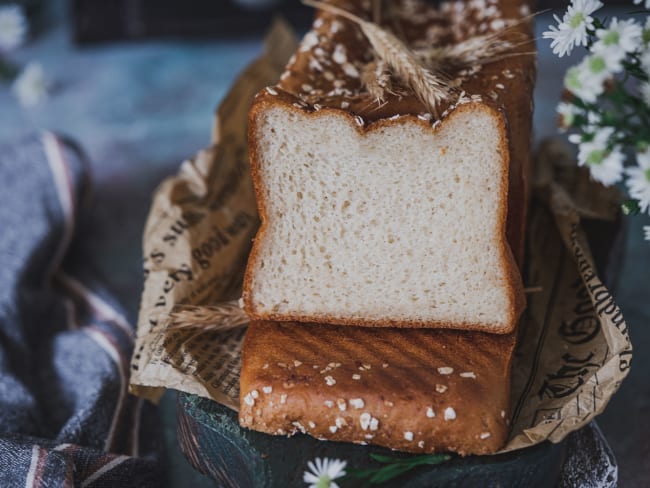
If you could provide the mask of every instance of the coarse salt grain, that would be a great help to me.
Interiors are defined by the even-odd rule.
[[[325,379],[325,381],[328,386],[332,386],[337,383],[336,382],[335,379],[331,376],[326,376]]]
[[[428,407],[426,412],[426,416],[429,418],[431,418],[435,417],[435,413],[431,407]]]
[[[313,429],[314,427],[315,429],[316,425],[313,421],[309,421],[308,424],[309,428]]]
[[[271,87],[267,87],[266,90],[270,95],[274,96],[278,95],[278,93],[275,89]]]
[[[424,441],[419,441],[418,443],[418,447],[420,448],[424,448]]]
[[[447,391],[448,387],[445,385],[440,384],[436,384],[435,388],[436,392],[440,393],[444,393]]]
[[[361,409],[363,408],[365,404],[363,400],[364,399],[359,398],[349,399],[350,406],[351,405],[356,409]]]
[[[272,386],[263,386],[262,389],[263,393],[268,394],[272,392]]]
[[[379,421],[378,419],[373,417],[374,418],[371,418],[369,425],[369,427],[371,431],[375,431],[378,430]]]
[[[294,361],[294,367],[298,367],[303,364],[301,361],[295,360]]]
[[[334,434],[337,430],[337,426],[329,426],[329,428],[330,432]]]
[[[347,62],[347,57],[345,51],[345,47],[341,44],[337,44],[332,55],[332,60],[338,64],[343,64]]]
[[[287,399],[287,395],[286,394],[282,394],[280,398],[280,402],[281,404],[285,404]]]
[[[369,413],[365,412],[364,412],[360,415],[359,419],[360,425],[363,431],[368,430],[369,425],[372,417]]]
[[[474,372],[462,372],[464,373],[460,373],[460,376],[464,378],[469,378],[476,379],[476,376]]]
[[[337,399],[337,405],[339,409],[339,410],[344,411],[347,409],[347,404],[345,400],[343,399]]]
[[[480,439],[486,439],[490,437],[492,435],[488,432],[484,432],[479,435]]]
[[[438,369],[438,373],[442,375],[448,375],[453,373],[453,368],[449,367],[439,367]]]
[[[335,420],[336,426],[339,428],[341,428],[347,425],[347,423],[344,418],[340,417],[337,417]]]
[[[250,394],[245,395],[244,399],[244,403],[247,405],[252,406],[254,405],[255,401],[251,395]]]
[[[406,432],[404,432],[404,439],[408,441],[413,441],[413,439],[414,437],[412,432],[408,431]]]
[[[444,412],[444,419],[445,421],[452,420],[456,419],[456,414],[455,410],[451,407],[447,407]]]
[[[343,72],[348,76],[352,78],[357,78],[359,77],[359,73],[356,67],[352,64],[348,62],[343,64]]]
[[[353,374],[352,377],[353,380],[360,380],[361,378],[362,377],[358,374]]]
[[[329,407],[327,408],[332,408],[334,406],[334,402],[333,402],[330,400],[325,400],[324,402],[325,406]]]
[[[252,390],[250,393],[253,399],[257,399],[259,396],[259,392],[256,390]]]
[[[308,51],[312,48],[318,44],[318,37],[314,31],[309,31],[304,37],[301,45],[299,50],[302,52]],[[291,56],[293,57],[289,60],[289,64],[293,64],[295,61],[295,56]]]
[[[342,109],[346,109],[349,108],[350,104],[350,103],[346,101],[342,101],[340,105]]]

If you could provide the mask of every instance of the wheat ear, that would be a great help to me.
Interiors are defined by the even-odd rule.
[[[387,93],[393,94],[392,85],[389,71],[386,63],[380,60],[374,60],[363,67],[360,77],[361,81],[370,95],[378,104],[384,101]]]
[[[201,329],[205,331],[226,331],[241,327],[249,323],[249,318],[245,312],[240,306],[238,301],[230,301],[211,306],[198,306],[180,305],[175,307],[170,314],[170,322],[168,326],[168,330],[175,329]]]
[[[438,107],[441,102],[449,99],[452,89],[449,85],[447,76],[441,73],[433,73],[424,67],[413,53],[406,45],[390,32],[343,9],[317,0],[303,0],[304,4],[341,16],[357,24],[373,48],[378,58],[385,62],[390,68],[393,73],[412,89],[415,94],[427,107],[434,116],[438,117]]]

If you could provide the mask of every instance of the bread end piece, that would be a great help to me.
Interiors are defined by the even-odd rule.
[[[463,455],[495,453],[505,445],[509,432],[510,368],[515,342],[515,334],[499,335],[465,331],[374,329],[291,323],[253,322],[247,331],[242,354],[241,393],[239,417],[241,426],[274,435],[292,435],[301,431],[319,439],[378,445],[397,450],[416,453],[453,452]]]

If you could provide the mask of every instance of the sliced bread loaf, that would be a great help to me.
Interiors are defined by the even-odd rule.
[[[503,333],[512,331],[524,306],[523,287],[515,253],[521,260],[527,191],[533,61],[530,56],[510,57],[458,73],[454,82],[469,95],[442,106],[439,118],[431,114],[416,95],[403,85],[386,92],[384,104],[378,104],[359,77],[371,61],[369,44],[354,23],[328,13],[320,13],[278,86],[266,89],[258,96],[250,114],[251,165],[262,223],[249,260],[244,285],[244,308],[253,319],[292,320],[346,325],[461,328]],[[521,20],[523,2],[504,0],[495,3],[467,2],[444,3],[437,11],[421,2],[397,1],[392,20],[411,46],[459,42],[481,34],[467,26],[487,25],[486,30],[512,26],[503,36],[530,39],[528,28]],[[354,13],[369,16],[360,4]]]

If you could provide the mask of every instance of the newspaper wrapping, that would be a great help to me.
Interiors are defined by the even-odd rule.
[[[137,341],[131,367],[131,392],[156,402],[165,387],[208,397],[234,410],[238,409],[240,352],[245,326],[222,330],[169,328],[171,311],[178,306],[206,306],[239,298],[242,276],[250,246],[259,223],[248,163],[246,135],[248,107],[257,92],[276,81],[298,44],[292,32],[282,22],[276,22],[267,39],[265,52],[242,73],[218,109],[213,132],[213,145],[182,165],[177,176],[169,178],[156,190],[144,234],[143,245],[145,282],[139,317]],[[520,336],[514,360],[512,379],[512,433],[504,451],[519,449],[545,441],[558,442],[600,414],[629,371],[632,351],[625,321],[610,292],[598,276],[581,222],[586,218],[604,221],[617,219],[617,194],[590,181],[587,173],[578,169],[559,142],[548,142],[538,150],[534,195],[528,228],[527,285],[538,291],[528,295],[528,306],[520,325]]]

